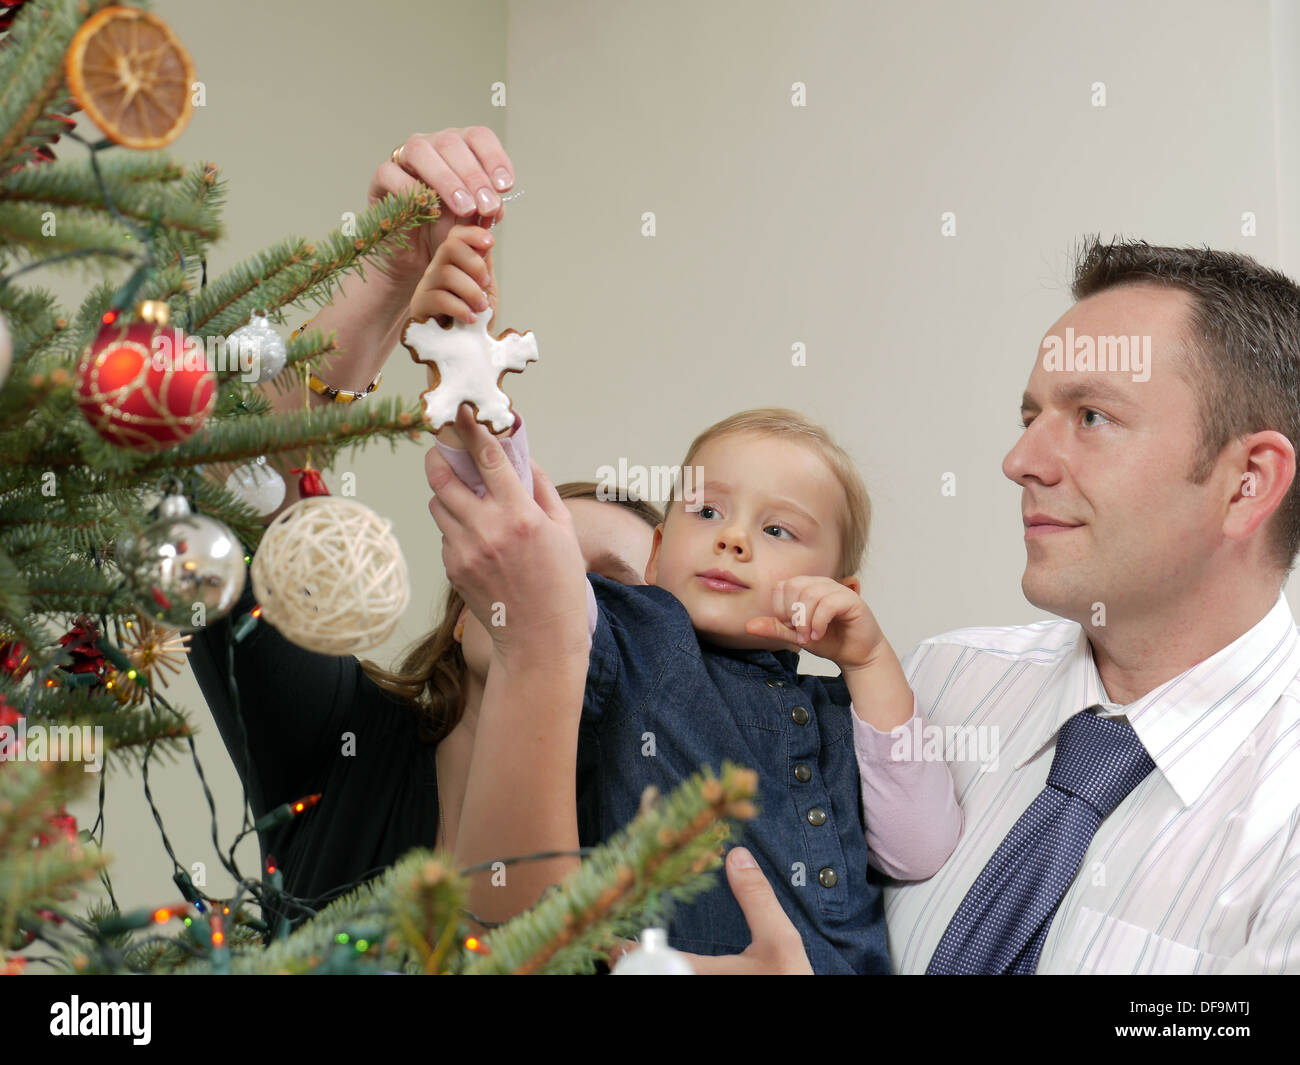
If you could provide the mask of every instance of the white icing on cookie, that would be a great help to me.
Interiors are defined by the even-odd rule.
[[[435,431],[455,419],[457,410],[463,402],[473,403],[477,411],[477,420],[490,426],[495,433],[505,432],[514,422],[509,398],[499,387],[499,379],[507,371],[521,372],[528,363],[538,361],[537,343],[531,332],[520,334],[508,330],[500,339],[488,335],[487,325],[494,313],[490,308],[477,314],[474,325],[455,320],[449,329],[444,329],[432,318],[423,322],[413,319],[407,322],[400,339],[417,362],[436,364],[439,374],[439,386],[423,393],[425,420]]]

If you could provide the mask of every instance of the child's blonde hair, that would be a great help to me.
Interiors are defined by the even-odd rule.
[[[712,425],[699,434],[692,443],[682,464],[683,470],[693,464],[695,458],[706,443],[725,436],[752,433],[786,440],[812,448],[820,455],[842,486],[846,504],[840,511],[841,548],[835,578],[839,579],[856,574],[862,563],[868,542],[871,511],[869,495],[852,459],[831,437],[825,429],[792,409],[770,407],[741,411]],[[674,504],[671,499],[665,506],[665,513],[670,512]]]

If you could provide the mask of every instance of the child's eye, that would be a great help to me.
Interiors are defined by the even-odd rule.
[[[710,505],[705,504],[700,506],[699,510],[697,512],[700,517],[704,517],[706,511],[712,512],[716,512],[716,508],[714,508]]]
[[[794,539],[795,537],[793,533],[781,526],[776,524],[772,524],[765,527],[765,531],[768,529],[776,529],[786,534],[789,538]],[[778,536],[777,538],[782,538]]]

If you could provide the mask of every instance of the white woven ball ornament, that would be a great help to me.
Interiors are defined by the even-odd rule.
[[[407,564],[389,522],[358,501],[330,496],[306,497],[287,508],[268,526],[251,564],[253,587],[264,619],[297,645],[322,654],[343,655],[375,647],[392,634],[410,598]]]

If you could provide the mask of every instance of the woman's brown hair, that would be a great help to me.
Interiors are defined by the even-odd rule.
[[[457,726],[463,713],[462,682],[466,667],[461,645],[454,637],[454,628],[465,602],[453,585],[448,585],[440,621],[432,631],[412,646],[394,670],[390,671],[369,660],[361,660],[361,667],[374,683],[409,706],[417,714],[420,740],[435,746]],[[625,507],[653,528],[664,520],[658,508],[621,490],[611,500],[608,487],[589,481],[563,483],[555,488],[561,500],[584,499],[613,502]]]

